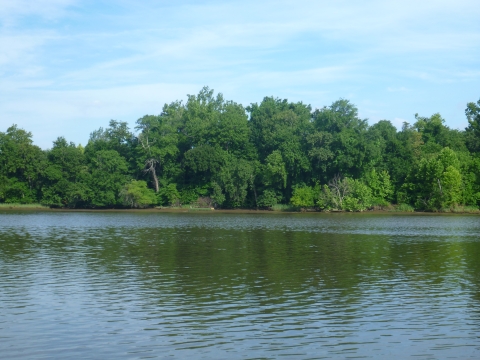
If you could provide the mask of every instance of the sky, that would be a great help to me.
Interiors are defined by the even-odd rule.
[[[210,1],[170,0],[144,1],[116,0],[0,0],[0,133],[15,124],[33,134],[33,142],[46,150],[59,135],[76,143],[87,144],[90,133],[100,127],[106,127],[111,119],[128,122],[132,130],[137,119],[147,114],[159,114],[164,104],[187,98],[187,94],[197,94],[204,85],[223,94],[225,99],[247,105],[261,102],[266,95],[310,104],[313,109],[329,105],[340,98],[347,99],[357,106],[361,118],[368,118],[370,125],[385,118],[400,128],[404,122],[415,123],[415,113],[424,116],[440,113],[450,128],[463,129],[468,125],[465,115],[466,103],[480,100],[480,8],[478,0],[404,0],[400,1],[354,0],[274,0]]]

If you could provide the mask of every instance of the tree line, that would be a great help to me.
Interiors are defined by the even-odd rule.
[[[315,111],[307,104],[266,96],[261,103],[254,103],[245,108],[206,87],[196,95],[188,95],[187,102],[178,101],[165,105],[160,115],[147,115],[137,120],[133,132],[125,122],[111,120],[108,127],[93,131],[85,147],[69,142],[63,137],[56,138],[51,149],[44,150],[33,144],[31,133],[13,125],[0,134],[0,203],[39,203],[53,207],[82,208],[108,208],[189,205],[199,207],[268,209],[283,204],[298,208],[325,210],[361,211],[374,208],[387,208],[395,204],[401,208],[425,211],[454,211],[460,207],[478,208],[480,204],[480,101],[466,104],[468,126],[464,131],[449,128],[439,113],[426,117],[416,115],[413,125],[405,122],[400,131],[387,119],[370,126],[366,119],[359,118],[357,109],[349,100],[342,99]]]

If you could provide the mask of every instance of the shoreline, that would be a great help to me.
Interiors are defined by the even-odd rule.
[[[157,208],[135,209],[80,209],[58,208],[53,208],[37,205],[27,206],[29,205],[11,205],[3,204],[0,207],[0,212],[4,211],[8,212],[13,211],[30,211],[53,212],[78,212],[121,213],[127,213],[131,212],[136,213],[199,213],[210,214],[214,213],[229,214],[315,214],[337,214],[341,215],[362,214],[366,215],[370,214],[381,215],[443,215],[480,215],[480,210],[476,212],[435,212],[415,211],[375,210],[370,210],[359,212],[335,211],[292,211],[270,210],[240,209],[220,209],[198,208]]]

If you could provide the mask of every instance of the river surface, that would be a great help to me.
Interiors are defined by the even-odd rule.
[[[339,214],[268,214],[97,212],[3,212],[0,216],[0,358],[5,359],[144,359],[332,359],[361,358],[372,359],[480,359],[480,216],[466,216]]]

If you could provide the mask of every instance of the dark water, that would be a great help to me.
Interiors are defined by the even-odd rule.
[[[370,358],[463,359],[480,359],[480,216],[424,216],[348,214],[238,214],[94,213],[0,212],[0,357],[7,359],[77,358],[270,359]]]

